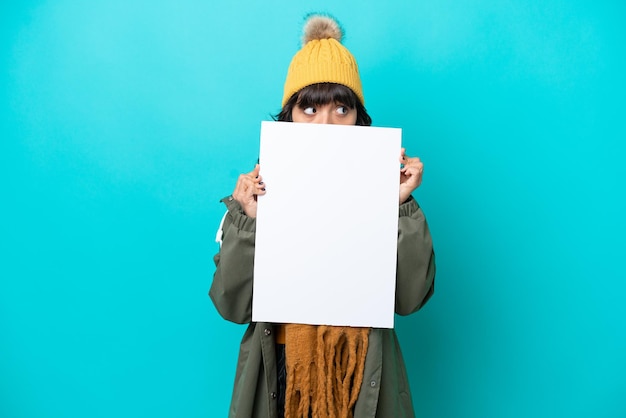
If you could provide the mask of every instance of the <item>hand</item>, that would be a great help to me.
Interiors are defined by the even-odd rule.
[[[400,204],[404,203],[409,197],[413,191],[419,187],[422,181],[423,164],[418,157],[408,157],[405,153],[405,148],[401,149],[400,163],[405,166],[400,170],[400,189],[399,200]]]
[[[260,167],[257,163],[254,170],[249,173],[240,175],[233,193],[232,192],[232,197],[239,202],[245,214],[252,218],[256,218],[257,208],[257,196],[266,194],[265,185],[262,180],[262,177],[259,175]]]

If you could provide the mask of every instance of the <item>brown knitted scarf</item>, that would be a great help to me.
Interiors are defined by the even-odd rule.
[[[358,397],[363,377],[364,364],[368,346],[369,328],[361,328],[289,324],[285,326],[285,347],[287,380],[285,406],[285,418],[310,418],[308,416],[330,418],[352,418],[354,406]]]

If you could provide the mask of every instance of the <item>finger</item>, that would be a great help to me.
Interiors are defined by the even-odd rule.
[[[420,178],[416,176],[413,176],[409,178],[404,182],[400,184],[400,190],[405,192],[409,194],[413,192],[416,188],[420,186],[421,182]]]
[[[251,179],[249,175],[244,174],[240,175],[240,176],[233,193],[233,197],[237,200],[241,202],[243,200],[252,196],[252,192],[255,183],[253,179]]]
[[[411,165],[407,166],[407,170],[412,174],[410,175],[415,175],[423,173],[423,168],[424,168],[423,164],[419,163],[421,164]]]
[[[256,164],[254,169],[248,173],[240,175],[237,182],[233,193],[233,197],[242,204],[251,199],[256,195],[261,194],[265,194],[265,186],[261,176],[259,175],[260,169],[260,165]]]
[[[408,179],[407,181],[411,182],[415,181],[420,177],[421,177],[423,170],[418,167],[413,166],[409,166],[404,170],[403,175]]]
[[[265,184],[260,177],[258,178],[251,178],[249,175],[245,175],[240,181],[237,189],[241,196],[247,198],[265,191]]]
[[[423,164],[420,159],[419,157],[411,157],[405,156],[405,160],[404,164],[406,165],[410,165]]]
[[[255,178],[259,176],[260,169],[260,165],[256,163],[255,168],[248,174],[252,176],[252,178]]]
[[[240,194],[244,192],[246,188],[246,183],[249,181],[246,174],[241,174],[239,177],[235,187],[235,192]]]
[[[424,165],[418,158],[417,161],[410,161],[404,164],[404,166],[400,169],[401,173],[405,173],[406,172],[408,168],[415,168],[421,171],[423,171]]]
[[[242,174],[240,177],[239,181],[246,185],[248,187],[259,183],[263,181],[262,177],[253,171],[247,174]]]

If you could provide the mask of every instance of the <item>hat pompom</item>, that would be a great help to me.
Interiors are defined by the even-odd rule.
[[[310,40],[317,40],[333,38],[340,43],[343,37],[343,32],[337,21],[331,17],[323,15],[312,15],[307,20],[303,29],[304,34],[303,37],[303,45],[307,44]]]
[[[364,104],[363,91],[356,61],[352,54],[342,43],[344,32],[337,20],[327,14],[316,13],[307,15],[304,20],[303,31],[303,46],[293,57],[289,66],[285,83],[282,103],[283,107],[299,91],[305,87],[320,83],[334,83],[348,87],[356,94],[362,104]]]

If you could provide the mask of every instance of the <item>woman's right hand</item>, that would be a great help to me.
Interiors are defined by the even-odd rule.
[[[260,165],[256,164],[254,170],[249,173],[240,175],[233,193],[232,192],[232,197],[239,202],[245,214],[252,218],[256,218],[257,208],[257,196],[266,194],[265,186],[259,173],[260,169]]]

